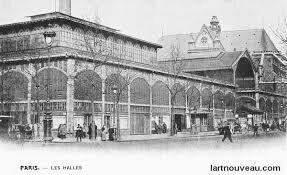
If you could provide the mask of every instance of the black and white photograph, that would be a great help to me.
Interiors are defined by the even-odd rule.
[[[0,174],[17,175],[175,175],[183,174],[190,175],[282,175],[287,173],[286,160],[287,150],[286,139],[287,91],[287,0],[90,0],[0,0]]]

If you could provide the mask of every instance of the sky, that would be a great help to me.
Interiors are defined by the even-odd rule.
[[[101,19],[101,24],[120,30],[122,33],[153,42],[157,42],[162,35],[168,35],[182,33],[191,33],[198,32],[203,24],[209,25],[210,20],[213,15],[217,16],[220,22],[221,27],[223,31],[252,29],[265,28],[275,43],[279,48],[279,43],[274,36],[272,31],[278,27],[287,16],[287,10],[283,9],[287,7],[287,0],[72,0],[72,15],[78,17],[83,18],[89,16],[92,18],[96,15]],[[0,0],[0,24],[4,24],[26,20],[29,18],[23,18],[26,16],[55,11],[55,0]]]

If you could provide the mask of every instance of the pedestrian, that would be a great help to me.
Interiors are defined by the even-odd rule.
[[[101,130],[101,141],[106,141],[106,129],[104,125]]]
[[[162,125],[163,124],[159,123],[158,128],[158,133],[161,134],[162,134]]]
[[[80,137],[80,143],[82,140],[82,128],[79,123],[77,127],[76,133],[77,143],[79,140]]]
[[[97,128],[98,130],[96,123],[95,125],[95,129],[94,127],[95,131],[95,141],[97,138]]]
[[[258,126],[259,125],[255,124],[254,129],[254,136],[259,136],[258,130]]]
[[[91,141],[92,135],[92,123],[90,123],[88,128],[88,132],[89,138]]]
[[[223,141],[227,138],[227,136],[231,143],[233,142],[231,136],[230,125],[228,122],[227,124],[224,128],[224,136],[222,140],[222,142],[225,142]]]
[[[166,126],[165,122],[163,122],[163,133],[167,133],[167,124]]]
[[[176,123],[174,125],[174,134],[177,135],[178,129],[178,127]]]
[[[113,141],[114,139],[114,134],[115,132],[113,127],[110,127],[108,131],[109,137],[109,141]]]

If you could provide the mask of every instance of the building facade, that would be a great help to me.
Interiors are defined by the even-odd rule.
[[[287,59],[279,52],[264,29],[257,29],[229,31],[222,31],[216,16],[213,16],[209,26],[203,25],[198,33],[181,34],[164,36],[159,39],[159,43],[164,47],[159,50],[158,59],[163,66],[170,66],[172,58],[168,55],[170,48],[175,46],[179,48],[180,52],[180,60],[185,66],[183,72],[190,74],[226,81],[236,85],[236,109],[242,109],[242,106],[247,106],[247,111],[236,110],[236,114],[240,117],[248,119],[249,114],[264,114],[262,115],[256,115],[252,118],[252,122],[260,123],[265,122],[270,124],[274,123],[281,123],[286,117],[286,94],[287,90],[286,77],[286,63]]]
[[[6,114],[15,116],[15,123],[23,124],[28,123],[37,123],[42,124],[44,114],[47,109],[51,110],[53,123],[52,128],[56,132],[60,124],[66,124],[68,133],[74,133],[77,124],[86,125],[94,121],[98,128],[116,126],[118,115],[119,117],[120,129],[122,134],[153,134],[155,129],[155,124],[166,123],[169,130],[171,125],[171,114],[174,114],[174,120],[180,131],[188,131],[192,127],[199,131],[205,131],[214,130],[216,125],[216,116],[227,116],[234,119],[235,111],[235,92],[236,86],[231,82],[184,73],[176,74],[167,71],[158,64],[157,52],[163,46],[122,34],[114,29],[70,16],[67,10],[67,6],[63,12],[56,12],[31,16],[29,21],[4,25],[0,26],[1,91],[1,112]],[[43,33],[49,29],[56,33],[52,47],[47,47],[44,40]],[[174,89],[181,89],[174,96],[174,104],[171,96]],[[50,102],[48,107],[47,98]],[[221,102],[224,98],[226,103]]]

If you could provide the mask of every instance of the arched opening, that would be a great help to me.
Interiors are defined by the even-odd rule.
[[[150,102],[150,90],[149,85],[145,79],[141,78],[136,78],[136,79],[132,81],[130,89],[131,103],[138,104],[149,104]]]
[[[177,83],[178,84],[173,85],[172,89],[174,98],[174,106],[185,106],[186,99],[185,95],[185,91],[183,86],[181,84]]]
[[[157,81],[152,87],[152,104],[155,105],[169,105],[169,91],[166,85],[161,81]]]
[[[184,87],[179,83],[175,83],[172,88],[173,96],[171,101],[175,101],[173,102],[174,104],[174,123],[177,127],[179,132],[183,131],[187,128],[186,121],[185,108],[181,108],[186,106],[186,96]]]
[[[98,74],[91,70],[86,70],[88,71],[83,71],[77,74],[75,82],[74,98],[78,100],[84,100],[101,101],[102,99],[102,80]]]
[[[272,114],[272,106],[273,106],[272,102],[270,98],[269,97],[266,101],[266,112],[270,114],[271,112]]]
[[[266,110],[266,106],[265,99],[264,98],[260,98],[259,101],[259,109],[262,109],[260,110],[265,111]]]
[[[274,114],[278,114],[278,100],[274,99],[276,100],[273,100],[273,112]]]
[[[199,109],[200,105],[200,92],[197,88],[193,86],[194,87],[190,87],[187,92],[187,97],[188,107],[191,109]]]
[[[37,77],[33,77],[32,82],[32,100],[37,100],[37,99],[41,100],[45,100],[49,98],[50,100],[61,99],[66,99],[67,93],[67,76],[62,72],[58,70],[53,68],[48,68],[51,70],[45,69],[43,70],[38,73]],[[47,89],[49,89],[49,93],[47,93]],[[47,96],[49,95],[50,97]]]
[[[132,134],[149,134],[150,132],[150,108],[149,106],[141,105],[142,104],[150,104],[150,89],[149,85],[145,79],[141,78],[136,78],[136,79],[132,81],[130,88],[130,96],[132,105],[131,106],[130,127],[131,125],[130,132]]]
[[[233,110],[234,110],[235,102],[235,98],[233,94],[234,93],[228,92],[230,93],[227,93],[225,97],[225,101],[226,109]]]
[[[218,90],[218,91],[215,92],[214,97],[214,104],[216,109],[224,109],[224,105],[225,107],[224,102],[224,96],[223,92],[222,92]]]
[[[255,78],[253,68],[251,63],[248,59],[243,57],[243,58],[240,59],[237,66],[235,74],[235,81],[236,83],[239,88],[248,89],[254,89],[255,87]]]
[[[26,101],[28,96],[28,79],[22,73],[13,71],[8,71],[10,72],[6,72],[2,77],[1,75],[0,91],[2,95],[1,96],[1,103],[0,107],[2,116],[3,115],[11,115],[15,117],[15,123],[19,123],[24,124],[27,122],[27,102],[19,103],[19,101]],[[3,82],[3,87],[2,85]],[[3,102],[3,107],[2,105]]]
[[[105,81],[106,89],[105,88],[106,96],[106,101],[111,102],[112,102],[115,100],[121,102],[127,103],[128,99],[128,83],[127,79],[119,74],[111,74],[110,77],[109,75]],[[116,99],[114,99],[115,97],[113,93],[112,87],[115,86],[117,87],[117,94]]]

